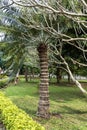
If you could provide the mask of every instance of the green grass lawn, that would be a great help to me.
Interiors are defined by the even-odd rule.
[[[59,86],[57,85],[51,84],[49,88],[50,90],[50,106],[51,118],[48,120],[43,119],[36,117],[36,114],[38,102],[39,97],[38,90],[38,85],[39,85],[38,81],[33,81],[29,83],[25,83],[23,80],[19,82],[18,85],[14,86],[15,85],[11,84],[6,88],[3,90],[8,97],[20,108],[27,112],[34,120],[36,120],[42,124],[46,129],[47,130],[87,130],[87,99],[85,99],[81,93],[78,88],[74,87],[66,86],[66,83],[64,86],[64,84]]]

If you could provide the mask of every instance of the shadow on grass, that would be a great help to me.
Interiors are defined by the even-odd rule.
[[[87,114],[87,111],[83,111],[79,109],[75,109],[68,106],[63,106],[64,111],[58,113],[64,114],[62,113],[73,114]]]
[[[22,110],[27,111],[25,112],[31,116],[36,116],[36,110],[28,109],[29,108],[24,108],[20,107]]]
[[[75,99],[79,99],[78,98],[82,100],[85,99],[84,95],[82,93],[78,88],[74,87],[62,87],[64,86],[60,87],[51,86],[50,89],[50,99],[57,102],[65,102],[70,101]]]
[[[68,122],[70,120],[71,123],[72,121],[75,122],[73,121],[80,122],[78,121],[86,123],[87,121],[87,110],[82,110],[84,111],[81,110],[72,108],[67,106],[63,106],[63,111],[61,110],[58,112],[53,112],[51,113],[51,117],[59,118],[60,119],[64,119],[65,120],[66,119]],[[66,117],[67,118],[65,118],[65,117]]]

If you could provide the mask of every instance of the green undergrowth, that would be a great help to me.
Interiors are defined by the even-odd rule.
[[[43,119],[40,118],[36,116],[36,111],[37,111],[39,95],[38,88],[39,82],[34,80],[34,82],[32,81],[28,83],[25,83],[23,79],[22,81],[19,82],[17,86],[16,86],[12,84],[6,88],[4,89],[4,93],[20,108],[24,110],[26,112],[35,120],[42,124],[46,129],[47,130],[87,130],[87,99],[85,98],[84,97],[77,87],[73,86],[67,86],[63,84],[63,86],[61,85],[50,84],[49,91],[50,89],[50,115],[51,115],[49,120]]]
[[[20,109],[14,104],[13,104],[11,100],[5,96],[4,95],[1,91],[0,93],[0,119],[3,123],[6,129],[7,130],[45,130],[45,128],[43,127],[38,123],[31,118],[27,113]]]
[[[5,87],[7,85],[8,77],[6,76],[2,77],[4,78],[0,78],[0,89]]]

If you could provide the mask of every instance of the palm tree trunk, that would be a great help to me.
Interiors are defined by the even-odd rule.
[[[49,88],[48,90],[49,85],[49,81],[47,80],[49,80],[48,65],[47,50],[47,44],[46,46],[43,42],[43,44],[40,44],[38,48],[37,48],[40,61],[40,66],[41,70],[40,77],[40,87],[39,91],[40,93],[40,97],[38,107],[37,115],[44,118],[49,118]]]

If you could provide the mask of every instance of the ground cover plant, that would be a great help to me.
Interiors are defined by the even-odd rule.
[[[43,125],[46,129],[47,130],[87,130],[87,100],[82,94],[79,90],[78,88],[71,84],[71,85],[65,83],[57,85],[55,84],[50,84],[50,88],[49,86],[50,92],[50,119],[43,119],[36,116],[37,107],[39,95],[38,89],[39,81],[37,80],[32,80],[26,84],[24,80],[21,80],[16,86],[12,84],[11,84],[6,88],[3,90],[7,97],[8,97],[20,108],[24,110],[28,114],[35,120],[36,120]]]
[[[18,108],[15,104],[13,104],[11,100],[5,96],[1,91],[0,94],[0,120],[4,126],[6,130],[24,130],[22,129],[27,130],[45,130],[44,127],[43,127],[35,121],[26,113],[22,110]]]

